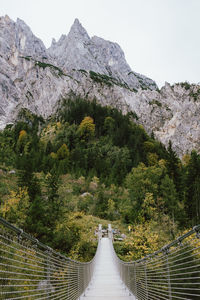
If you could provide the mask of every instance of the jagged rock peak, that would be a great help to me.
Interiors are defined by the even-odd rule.
[[[7,22],[13,22],[8,15],[4,15],[6,16],[1,16],[0,19],[0,21]]]
[[[56,43],[56,39],[54,38],[52,38],[51,47],[53,47]]]
[[[68,35],[68,36],[72,36],[77,37],[82,36],[87,39],[90,39],[88,34],[86,30],[82,25],[78,19],[76,18],[72,26],[71,27],[70,31]]]
[[[30,28],[24,21],[19,18],[17,18],[16,25],[21,27],[22,29],[26,31],[30,31],[32,33]]]
[[[1,45],[1,49],[4,55],[3,56],[4,58],[9,56],[10,57],[14,55],[16,56],[16,58],[20,55],[26,55],[38,57],[46,54],[46,49],[42,41],[33,34],[29,26],[22,20],[18,18],[16,22],[13,21],[7,16],[0,18],[0,29]]]
[[[128,64],[127,64],[124,53],[120,46],[116,43],[108,41],[96,36],[90,38],[87,32],[77,18],[75,20],[68,35],[62,35],[57,43],[52,43],[51,47],[48,50],[49,55],[58,63],[60,67],[67,71],[75,69],[83,69],[88,71],[92,71],[110,76],[116,78],[120,82],[127,85],[131,88],[136,89],[141,88],[156,89],[157,87],[156,83],[152,80],[142,75],[133,72]]]

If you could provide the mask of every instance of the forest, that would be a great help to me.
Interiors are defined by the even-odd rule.
[[[106,224],[110,222],[117,226],[128,235],[123,243],[115,243],[118,253],[124,260],[137,259],[158,249],[181,233],[200,223],[200,155],[194,150],[180,159],[173,150],[173,146],[170,141],[167,148],[154,138],[154,134],[148,135],[142,126],[137,124],[137,116],[131,112],[124,114],[116,109],[108,106],[102,106],[95,100],[89,101],[80,97],[73,96],[62,100],[55,115],[46,120],[25,109],[21,110],[15,123],[7,125],[0,135],[0,216],[31,234],[41,241],[71,257],[86,260],[90,259],[95,252],[96,242],[93,236],[95,228],[99,222]],[[127,232],[128,224],[132,228],[131,233]]]

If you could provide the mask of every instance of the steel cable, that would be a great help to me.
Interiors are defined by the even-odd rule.
[[[83,263],[75,261],[68,258],[41,243],[21,230],[15,227],[0,217],[0,299],[8,299],[12,300],[25,299],[35,299],[39,300],[45,299],[74,300],[78,299],[87,287],[92,277],[94,266],[98,252],[98,249],[95,256],[90,262]]]
[[[113,258],[120,274],[122,280],[132,294],[134,294],[136,299],[141,300],[168,300],[166,299],[175,300],[189,300],[200,299],[200,241],[199,237],[200,225],[193,227],[193,229],[170,244],[165,246],[160,250],[139,260],[132,262],[125,262],[119,259],[116,254],[113,245]],[[112,232],[110,227],[110,239],[112,243]]]

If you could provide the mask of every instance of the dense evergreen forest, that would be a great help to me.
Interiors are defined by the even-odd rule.
[[[63,99],[56,114],[46,121],[24,109],[19,113],[18,120],[14,125],[8,125],[0,134],[0,215],[35,236],[43,242],[72,256],[87,260],[92,256],[95,250],[95,243],[92,237],[94,224],[91,215],[99,222],[99,218],[116,222],[122,226],[132,225],[133,229],[126,242],[118,246],[118,250],[122,257],[135,259],[155,250],[169,240],[174,238],[176,234],[190,228],[200,222],[200,155],[195,152],[185,155],[181,161],[173,150],[170,141],[167,149],[152,136],[148,136],[143,127],[135,123],[137,116],[133,113],[123,114],[116,109],[107,106],[103,107],[94,100],[88,101],[79,97],[72,97],[68,99]],[[88,222],[90,230],[82,229]],[[15,172],[8,172],[14,168]]]

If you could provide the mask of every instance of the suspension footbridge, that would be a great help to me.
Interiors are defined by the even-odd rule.
[[[95,266],[93,277],[91,282],[89,286],[86,290],[84,294],[80,299],[83,300],[136,300],[132,295],[128,289],[123,283],[120,277],[117,267],[114,262],[113,256],[112,246],[109,237],[104,237],[99,242],[99,251]]]
[[[99,240],[96,254],[90,262],[83,263],[72,260],[57,252],[11,224],[0,217],[0,299],[25,299],[30,300],[35,299],[40,300],[44,299],[89,300],[163,300],[188,299],[186,300],[200,299],[200,225],[193,228],[193,229],[158,251],[134,262],[125,262],[119,259],[116,254],[113,245],[113,241],[111,225],[108,228],[108,237],[101,237],[101,230],[99,230]]]

